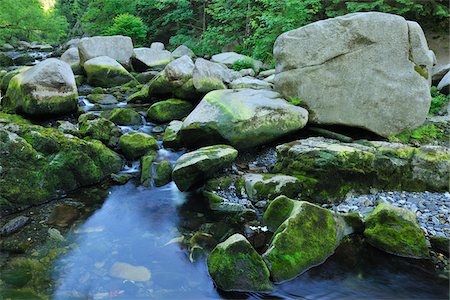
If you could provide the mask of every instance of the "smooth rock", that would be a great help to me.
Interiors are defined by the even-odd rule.
[[[195,56],[194,52],[186,46],[185,45],[181,45],[175,49],[172,53],[172,57],[174,58],[178,58],[183,56],[185,55],[191,58],[194,58]]]
[[[91,59],[85,62],[83,66],[86,72],[87,76],[87,81],[89,85],[100,87],[110,87],[122,85],[135,79],[122,65],[115,60],[109,57],[105,56],[100,56]]]
[[[122,65],[127,68],[131,68],[131,58],[133,55],[133,46],[131,38],[126,36],[98,36],[87,38],[82,38],[78,45],[80,60],[81,65],[84,65],[85,62],[93,58],[102,56],[106,56],[118,62]]]
[[[195,66],[192,77],[193,81],[193,85],[198,92],[203,93],[207,93],[211,91],[216,90],[225,89],[227,84],[242,76],[237,72],[227,68],[225,65],[218,63],[211,62],[201,58],[197,58],[195,62]]]
[[[18,231],[19,230],[29,222],[30,218],[25,216],[17,216],[8,222],[0,228],[0,236],[7,236],[12,234]]]

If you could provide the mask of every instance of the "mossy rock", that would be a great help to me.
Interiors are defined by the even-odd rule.
[[[271,201],[265,212],[263,216],[263,223],[268,226],[272,230],[276,230],[290,215],[294,207],[294,201],[285,196],[280,196]]]
[[[112,139],[117,140],[120,134],[120,129],[117,128],[114,123],[106,119],[96,115],[92,113],[87,113],[82,115],[78,118],[80,134],[85,137],[88,137],[99,140],[105,144],[109,146]]]
[[[139,113],[130,108],[114,108],[113,110],[109,111],[105,111],[101,113],[101,116],[111,121],[117,125],[142,125],[143,123],[142,118]]]
[[[436,252],[441,253],[449,257],[450,239],[446,237],[436,236],[430,236],[429,238],[431,245],[432,249]]]
[[[168,161],[162,161],[158,163],[157,163],[155,167],[155,171],[154,180],[155,186],[160,187],[158,186],[163,186],[171,182],[172,171],[172,167],[170,162]]]
[[[5,154],[0,159],[3,175],[0,179],[0,194],[13,207],[39,204],[55,197],[62,192],[68,192],[80,187],[98,183],[111,174],[121,170],[123,162],[119,155],[109,149],[99,141],[93,140],[85,140],[69,135],[62,134],[56,129],[18,123],[11,125],[0,125],[0,151]],[[13,125],[14,133],[8,127]]]
[[[132,160],[136,159],[141,157],[151,150],[158,150],[159,148],[158,142],[151,136],[147,134],[138,132],[128,132],[120,137],[119,142],[119,146],[126,158]]]
[[[272,200],[278,196],[283,195],[292,198],[296,198],[301,191],[301,187],[300,181],[296,177],[280,174],[246,174],[244,177],[246,189],[248,195],[250,199],[254,201],[267,200]]]
[[[216,145],[201,148],[183,155],[176,161],[172,174],[173,181],[175,182],[180,191],[185,191],[202,182],[224,168],[230,166],[239,153],[232,146],[222,145]]]
[[[32,67],[21,67],[21,68],[11,71],[10,71],[3,76],[1,82],[0,87],[3,92],[6,92],[8,87],[9,83],[13,77],[20,73],[25,71],[31,68]]]
[[[138,91],[129,96],[126,101],[128,102],[126,103],[144,103],[149,102],[150,99],[149,94],[149,85],[146,84]]]
[[[132,177],[133,179],[133,174],[125,173],[121,173],[123,174],[111,174],[111,180],[118,185],[123,185],[127,183]]]
[[[163,137],[163,143],[164,147],[177,149],[182,147],[182,143],[180,134],[179,133],[183,123],[184,122],[175,120],[175,121],[170,122],[165,131]]]
[[[364,235],[369,243],[375,247],[386,252],[400,256],[418,258],[425,258],[429,257],[429,252],[426,243],[425,237],[416,219],[416,215],[411,211],[403,208],[399,208],[386,203],[380,203],[370,215],[365,220],[366,227],[364,233]]]
[[[167,100],[158,102],[154,104],[148,109],[147,114],[148,119],[154,122],[161,123],[169,122],[173,120],[180,120],[188,115],[193,109],[193,105],[189,102],[184,100],[174,99],[169,99]]]
[[[272,279],[278,283],[291,279],[297,276],[311,268],[321,263],[332,254],[338,245],[340,235],[334,215],[331,211],[322,208],[308,202],[291,200],[293,201],[293,207],[287,219],[279,226],[274,235],[268,249],[263,256],[270,270]],[[268,210],[267,214],[273,214],[273,225],[279,223],[289,209],[289,204],[287,200],[282,198],[277,198],[283,211],[278,215],[273,209],[279,205],[272,204],[272,209]],[[269,216],[265,216],[266,223],[269,219]]]
[[[117,98],[112,95],[108,94],[89,94],[86,98],[92,103],[96,104],[105,105],[113,105],[118,103],[118,102]]]
[[[150,187],[151,183],[152,175],[152,165],[156,158],[156,152],[152,151],[149,151],[148,153],[141,158],[141,171],[140,182],[143,186],[148,187]]]
[[[99,56],[91,59],[85,62],[83,66],[86,72],[87,76],[87,81],[89,85],[100,87],[112,87],[121,85],[135,80],[134,78],[123,66],[113,59],[106,56]]]
[[[234,234],[225,241],[217,245],[210,254],[207,261],[208,265],[208,270],[213,280],[217,287],[225,291],[268,292],[274,290],[269,279],[269,272],[263,260],[260,256],[246,239],[245,237],[239,234]]]

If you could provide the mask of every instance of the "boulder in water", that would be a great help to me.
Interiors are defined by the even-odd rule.
[[[83,66],[86,72],[87,76],[87,81],[89,85],[100,87],[109,87],[118,86],[134,80],[135,80],[133,76],[120,64],[115,60],[109,57],[105,56],[100,56],[91,59],[85,62]]]
[[[147,134],[139,132],[130,132],[121,136],[119,142],[119,146],[127,159],[134,160],[139,158],[147,153],[152,150],[159,150],[158,142],[151,136]]]
[[[169,100],[161,101],[157,102],[150,107],[147,112],[147,116],[149,120],[159,123],[163,123],[168,122],[174,120],[180,120],[188,115],[193,109],[193,105],[189,102],[184,100],[176,99],[167,99]]]

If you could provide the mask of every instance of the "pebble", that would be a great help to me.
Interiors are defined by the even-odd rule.
[[[17,231],[29,222],[29,218],[25,216],[19,216],[11,220],[3,226],[1,227],[0,231],[0,235],[3,236],[7,236]]]
[[[366,195],[350,197],[340,204],[331,206],[332,210],[342,213],[354,212],[358,212],[363,218],[372,212],[378,201],[386,202],[396,206],[408,209],[415,213],[419,224],[424,232],[426,236],[433,235],[437,235],[450,238],[450,193],[410,192],[378,192]]]

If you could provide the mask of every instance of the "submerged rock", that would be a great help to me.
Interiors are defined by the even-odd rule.
[[[335,250],[343,236],[352,232],[351,229],[345,228],[345,222],[331,211],[307,202],[291,200],[281,195],[271,203],[265,213],[264,219],[270,226],[275,227],[278,223],[282,222],[275,232],[268,249],[263,255],[271,274],[271,278],[278,283],[291,279],[297,276],[311,268],[325,261]]]
[[[386,203],[380,203],[370,215],[365,220],[365,227],[364,235],[369,243],[375,247],[392,254],[408,257],[421,258],[425,258],[429,257],[429,252],[426,244],[425,237],[416,219],[416,215],[411,211],[403,208],[399,208]]]
[[[423,146],[418,148],[396,143],[392,143],[377,141],[366,141],[362,143],[345,143],[335,140],[315,137],[283,144],[277,147],[277,164],[274,171],[285,174],[294,175],[301,180],[302,188],[302,196],[309,197],[320,202],[328,202],[341,199],[347,193],[352,190],[365,191],[372,187],[388,190],[424,191],[448,191],[450,153],[448,148],[437,146]]]
[[[230,166],[238,154],[237,150],[227,145],[216,145],[214,146],[204,147],[194,151],[182,155],[175,163],[172,175],[173,180],[176,184],[180,191],[185,191],[191,188],[196,184],[200,183],[204,180],[214,175],[223,168]]]
[[[301,129],[307,124],[308,113],[305,109],[292,105],[281,99],[279,94],[274,91],[246,89],[220,90],[208,93],[185,120],[181,132],[183,141],[189,145],[203,145],[226,142],[239,149],[250,148],[261,145]]]
[[[122,167],[122,160],[119,155],[109,149],[99,141],[80,139],[71,135],[63,134],[54,129],[17,122],[4,125],[0,124],[0,164],[2,168],[2,175],[0,179],[0,205],[17,207],[38,204],[48,200],[63,192],[71,191],[79,187],[96,184],[111,174],[119,171]]]
[[[120,137],[119,142],[119,146],[122,151],[127,158],[133,160],[138,158],[144,155],[151,150],[159,150],[158,142],[151,136],[147,134],[139,132],[128,132]]]
[[[208,258],[208,270],[217,287],[226,291],[243,291],[266,292],[274,290],[269,279],[269,272],[263,260],[260,256],[242,234],[234,234],[222,243],[218,244],[210,254]]]
[[[163,123],[168,122],[174,120],[180,120],[188,115],[193,109],[193,105],[189,102],[184,100],[174,99],[168,99],[168,100],[156,102],[148,109],[147,114],[148,119],[155,122],[159,123]]]
[[[135,266],[127,263],[121,262],[115,262],[109,271],[109,276],[121,279],[134,281],[141,282],[145,282],[151,280],[151,273],[146,267],[142,266]]]
[[[49,218],[47,223],[51,225],[55,225],[61,227],[66,227],[71,225],[79,218],[80,214],[78,208],[71,205],[64,204],[60,204],[60,205],[55,206]]]
[[[430,105],[430,93],[431,69],[433,62],[433,52],[429,50],[423,31],[418,24],[396,15],[376,12],[350,14],[320,21],[286,32],[279,36],[274,45],[274,56],[276,64],[275,89],[285,97],[302,99],[301,105],[308,109],[311,123],[324,124],[337,124],[364,128],[383,136],[388,136],[418,127],[425,121]]]
[[[121,85],[131,81],[135,80],[133,76],[120,64],[115,60],[109,57],[105,56],[100,56],[91,59],[85,62],[83,66],[86,72],[87,76],[87,83],[93,86],[104,87],[112,87]]]
[[[68,64],[55,58],[51,58],[44,61],[31,68],[19,73],[10,80],[5,98],[1,103],[3,110],[10,112],[21,112],[33,115],[51,115],[62,114],[72,112],[77,108],[78,98],[78,94],[75,79],[72,70]]]

